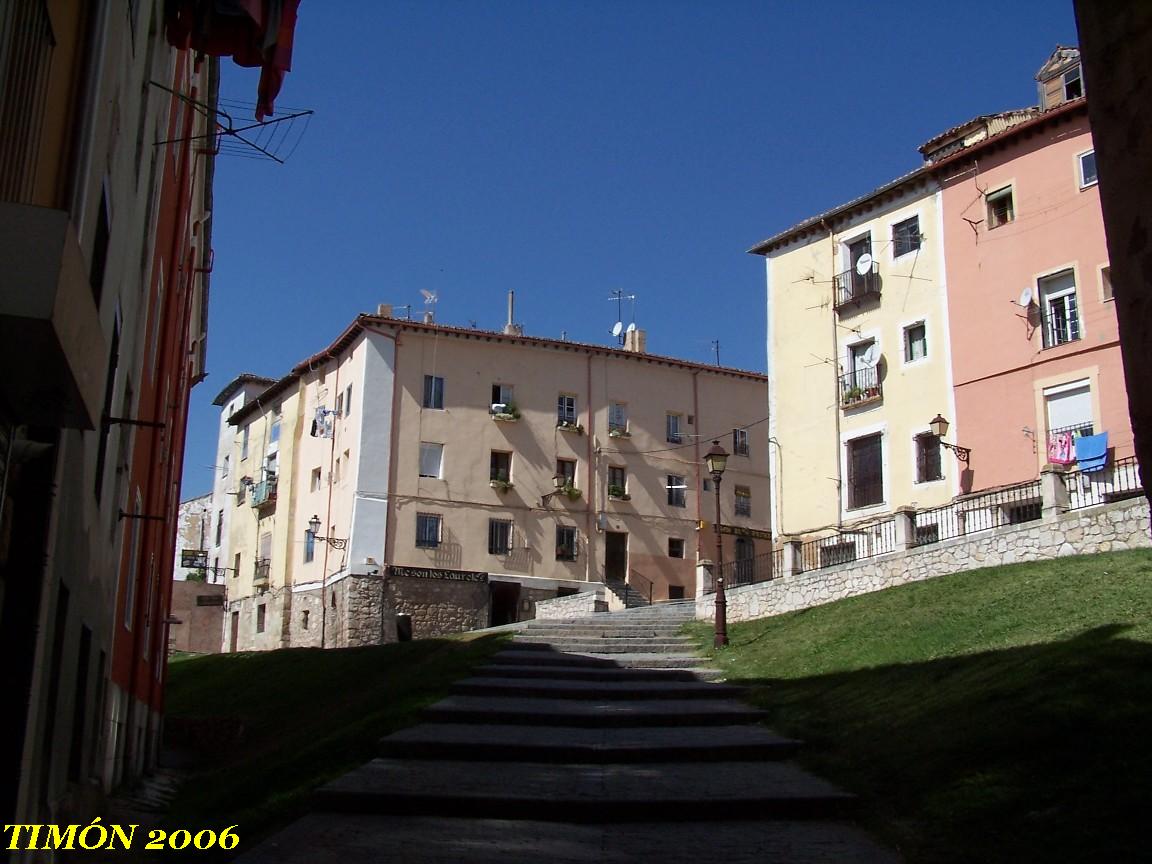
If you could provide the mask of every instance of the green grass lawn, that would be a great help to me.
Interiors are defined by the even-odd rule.
[[[257,837],[302,813],[309,793],[319,785],[374,757],[380,737],[417,721],[421,709],[444,696],[449,686],[498,649],[505,637],[489,635],[477,638],[431,639],[373,647],[331,650],[293,649],[184,658],[170,667],[166,697],[166,735],[169,745],[194,756],[203,768],[185,783],[164,822],[175,827],[221,827],[239,823],[243,849],[250,848]]]
[[[1132,551],[983,569],[917,583],[781,616],[731,625],[729,649],[711,653],[733,682],[749,685],[751,701],[771,712],[771,726],[808,742],[800,761],[862,796],[864,820],[912,862],[1152,862],[1152,836],[1145,824],[1152,805],[1152,551]],[[712,652],[709,625],[691,625],[706,651]]]

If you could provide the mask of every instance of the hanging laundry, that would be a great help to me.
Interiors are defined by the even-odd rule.
[[[1090,435],[1078,437],[1075,442],[1075,450],[1076,460],[1081,471],[1087,473],[1103,470],[1107,463],[1108,449],[1108,434],[1104,432],[1096,435]]]
[[[1048,462],[1054,464],[1071,464],[1074,460],[1073,435],[1069,432],[1059,432],[1049,435],[1048,446]]]
[[[310,433],[311,437],[329,438],[333,438],[333,427],[332,412],[322,407],[317,407],[311,426]]]

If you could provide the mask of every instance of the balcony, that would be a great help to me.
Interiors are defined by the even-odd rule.
[[[878,264],[874,262],[866,272],[861,273],[855,268],[842,272],[835,277],[835,298],[834,307],[839,312],[849,306],[857,307],[865,300],[871,298],[879,299],[881,292],[881,281],[878,269]]]
[[[258,483],[252,486],[250,501],[252,507],[257,508],[275,503],[277,495],[277,478],[273,476]]]
[[[882,400],[883,392],[879,374],[878,367],[864,367],[840,376],[840,399],[842,409],[847,410]]]
[[[269,581],[270,567],[270,558],[258,558],[254,564],[254,570],[253,581],[254,587],[266,587]]]

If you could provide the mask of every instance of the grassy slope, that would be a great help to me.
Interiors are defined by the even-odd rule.
[[[1152,860],[1152,838],[1143,827],[1152,799],[1152,552],[1136,551],[985,569],[905,586],[791,614],[731,626],[731,647],[715,658],[732,679],[752,686],[752,700],[771,712],[773,727],[807,740],[803,761],[863,796],[866,819],[913,862],[1058,862]],[[709,642],[707,625],[694,625],[703,645]]]
[[[218,655],[186,659],[170,667],[166,710],[169,738],[198,752],[206,768],[184,785],[166,821],[181,828],[190,824],[217,827],[238,823],[247,849],[253,837],[298,815],[312,789],[375,756],[377,742],[385,734],[416,722],[420,709],[444,696],[448,687],[500,646],[502,637],[487,636],[474,639],[425,640],[374,647],[336,650],[302,649]]]

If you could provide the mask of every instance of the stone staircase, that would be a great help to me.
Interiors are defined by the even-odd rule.
[[[569,620],[532,622],[471,678],[457,683],[451,695],[426,710],[423,724],[390,735],[381,742],[380,757],[319,790],[312,813],[238,859],[247,864],[338,864],[390,860],[420,863],[466,861],[484,864],[546,860],[551,864],[652,861],[681,862],[720,858],[728,862],[893,862],[898,860],[847,822],[855,798],[787,761],[800,745],[759,725],[765,714],[739,701],[740,689],[717,680],[717,672],[704,668],[679,628],[695,614],[692,602],[645,607]]]
[[[605,581],[605,587],[615,595],[621,602],[625,609],[648,607],[652,604],[649,598],[625,581]]]

